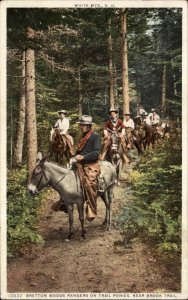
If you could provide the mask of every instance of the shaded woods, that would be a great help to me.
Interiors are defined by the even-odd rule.
[[[49,133],[57,118],[57,111],[61,109],[68,109],[71,126],[70,132],[77,141],[78,129],[75,123],[80,114],[92,114],[96,130],[102,132],[102,124],[108,117],[109,105],[116,105],[121,119],[124,112],[130,109],[132,116],[136,116],[141,104],[149,112],[153,106],[163,119],[173,122],[175,130],[170,139],[152,151],[145,152],[138,170],[131,175],[130,179],[134,196],[129,208],[125,208],[119,222],[124,229],[131,229],[133,234],[153,243],[157,251],[173,255],[180,255],[181,233],[181,106],[182,102],[181,83],[181,54],[182,50],[181,31],[181,9],[176,8],[82,9],[9,8],[7,16],[7,44],[8,48],[7,57],[7,120],[8,196],[8,252],[9,256],[15,255],[23,251],[25,244],[43,241],[37,232],[37,220],[41,206],[41,198],[45,198],[45,193],[31,201],[26,193],[27,177],[31,172],[35,162],[37,149],[47,155],[49,144]]]

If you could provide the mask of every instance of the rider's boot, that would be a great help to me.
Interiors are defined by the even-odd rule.
[[[91,208],[89,203],[88,202],[88,201],[85,202],[87,203],[86,210],[86,219],[89,221],[93,221],[95,219],[96,215]]]

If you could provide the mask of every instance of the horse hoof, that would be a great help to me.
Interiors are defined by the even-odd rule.
[[[68,235],[66,239],[66,241],[68,241],[69,242],[74,235],[73,233],[72,233]]]
[[[67,238],[66,237],[65,242],[67,242],[67,243],[71,241],[71,239]]]
[[[86,238],[85,234],[83,235],[82,233],[81,238],[81,240],[85,240]]]

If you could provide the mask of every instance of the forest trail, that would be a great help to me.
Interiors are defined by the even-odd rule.
[[[141,293],[146,292],[151,293],[180,292],[179,273],[175,271],[175,267],[166,266],[152,256],[152,252],[144,245],[136,239],[133,242],[132,249],[126,249],[122,243],[123,237],[116,225],[115,218],[121,211],[121,207],[126,203],[127,199],[125,192],[127,188],[126,184],[126,180],[138,160],[136,159],[121,173],[122,180],[121,185],[115,187],[112,209],[112,227],[110,231],[105,231],[101,225],[103,221],[104,217],[105,208],[102,200],[98,199],[98,217],[92,222],[86,221],[86,240],[80,240],[81,232],[80,225],[76,208],[74,210],[74,219],[75,237],[69,242],[65,241],[68,230],[68,216],[63,212],[52,212],[50,208],[53,202],[59,198],[58,194],[52,190],[45,203],[43,219],[39,222],[39,232],[44,238],[45,244],[35,246],[22,257],[9,263],[8,268],[8,292],[53,293]]]

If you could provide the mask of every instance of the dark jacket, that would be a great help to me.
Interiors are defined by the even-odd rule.
[[[79,152],[76,153],[84,156],[84,158],[81,162],[81,164],[93,163],[97,161],[98,160],[101,149],[101,142],[100,137],[98,133],[94,132],[87,141],[84,148]]]

